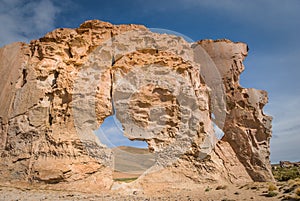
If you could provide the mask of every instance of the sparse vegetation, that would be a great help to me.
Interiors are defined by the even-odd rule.
[[[114,178],[113,180],[115,181],[124,182],[128,183],[133,181],[137,179],[137,177],[133,178]]]
[[[205,190],[205,192],[208,192],[209,191],[213,189],[208,186]]]
[[[288,185],[291,186],[299,186],[300,188],[300,178],[295,178],[297,179],[292,179],[288,181]]]
[[[300,201],[300,197],[299,196],[295,197],[290,195],[284,195],[282,198],[282,200],[291,201]]]
[[[254,183],[250,183],[243,186],[239,189],[243,189],[243,188],[248,190],[252,190],[259,191],[261,189],[267,187],[264,185],[266,185],[265,183],[255,182]]]
[[[228,187],[225,185],[220,185],[216,187],[216,190],[224,190]]]
[[[295,178],[297,179],[292,179],[287,182],[282,182],[278,183],[281,187],[279,189],[280,192],[283,192],[283,195],[279,198],[282,198],[282,200],[293,200],[295,201],[300,200],[300,178]]]
[[[300,178],[300,167],[286,167],[286,168],[278,166],[279,167],[273,168],[273,174],[276,180],[279,181],[289,181],[287,180],[293,179]]]
[[[278,192],[273,191],[269,191],[266,195],[268,197],[274,197],[278,195]]]
[[[295,188],[295,194],[298,196],[300,196],[300,188],[299,186],[296,190]]]
[[[234,201],[236,200],[225,198],[224,198],[220,201]]]
[[[271,191],[276,191],[277,190],[277,186],[275,184],[271,183],[270,182],[268,189],[269,193]]]

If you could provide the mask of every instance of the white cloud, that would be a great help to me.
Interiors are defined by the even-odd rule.
[[[285,160],[300,161],[300,146],[298,145],[300,141],[300,117],[299,113],[300,99],[300,83],[298,78],[300,73],[298,56],[300,52],[299,49],[292,49],[289,51],[283,48],[278,50],[274,53],[254,54],[250,51],[245,63],[246,70],[242,75],[241,80],[242,86],[249,87],[253,87],[259,89],[264,89],[268,91],[269,97],[269,103],[264,108],[265,113],[273,117],[272,127],[273,135],[271,139],[271,162],[278,162],[281,160]]]
[[[0,46],[11,43],[17,41],[21,41],[28,42],[32,39],[39,37],[52,30],[55,28],[55,19],[60,10],[57,5],[55,7],[53,0],[31,0],[27,1],[19,0],[0,0],[1,7],[0,10],[0,22],[2,26],[0,30]]]
[[[300,99],[299,95],[288,96],[277,98],[279,99],[275,100],[269,105],[268,110],[272,111],[272,114],[274,118],[273,123],[273,137],[271,140],[271,160],[274,162],[279,162],[280,160],[284,160],[299,161],[300,145],[299,147],[300,137],[300,117],[299,113]]]

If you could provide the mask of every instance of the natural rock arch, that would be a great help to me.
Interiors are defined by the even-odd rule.
[[[205,158],[212,150],[217,141],[211,124],[209,104],[209,93],[201,76],[199,63],[194,62],[194,50],[189,43],[185,42],[181,37],[157,34],[145,31],[128,31],[106,41],[90,54],[89,59],[83,66],[75,83],[75,94],[81,94],[75,98],[74,102],[78,102],[79,106],[74,106],[74,114],[79,114],[75,121],[77,128],[85,128],[78,131],[79,135],[85,134],[80,138],[85,139],[88,133],[93,136],[91,131],[95,129],[95,125],[90,124],[90,122],[96,123],[96,117],[105,113],[101,111],[102,103],[101,98],[110,100],[113,96],[117,115],[124,126],[126,135],[132,139],[138,139],[147,141],[150,145],[150,149],[160,151],[160,156],[156,159],[167,164],[169,163],[163,155],[165,154],[169,159],[173,158],[173,162],[181,155],[185,154],[192,145],[196,148],[200,158]],[[174,101],[177,102],[177,111],[183,111],[187,114],[181,115],[181,120],[177,119],[177,134],[171,132],[175,127],[170,125],[160,125],[151,121],[152,127],[146,126],[134,126],[138,121],[130,121],[131,117],[127,115],[131,109],[128,104],[130,101],[130,95],[136,95],[136,91],[140,90],[141,87],[151,87],[155,90],[164,91],[169,94],[161,95],[166,97],[173,94]],[[163,144],[169,144],[172,139],[179,144],[169,146],[165,153],[161,152],[164,148]],[[91,110],[85,114],[91,114],[88,119],[82,118],[82,107]],[[103,78],[111,79],[113,86],[106,86],[111,82],[101,82]],[[152,116],[163,117],[162,111],[156,111]],[[89,88],[83,89],[79,87],[77,92],[76,83],[80,86],[85,86]],[[149,76],[152,72],[147,69],[155,69],[151,79]],[[141,107],[137,107],[135,114],[130,116],[137,115]],[[96,100],[97,94],[100,94],[100,100]],[[148,111],[148,115],[155,112],[155,110]],[[198,134],[198,138],[196,141],[192,140]],[[105,117],[101,116],[99,121],[101,122]],[[106,74],[112,70],[110,77]],[[166,135],[163,139],[158,135]],[[175,141],[172,136],[179,137]],[[162,88],[159,88],[161,84],[166,85]],[[82,92],[89,95],[82,96]],[[98,107],[99,112],[94,114]],[[94,103],[89,102],[95,98]],[[121,115],[117,114],[120,110]],[[206,73],[208,78],[210,74]],[[141,80],[138,76],[142,76]],[[87,126],[83,126],[87,122]]]
[[[244,68],[242,62],[247,54],[247,46],[242,43],[236,43],[226,40],[205,40],[192,44],[185,42],[181,37],[150,33],[145,27],[136,25],[122,25],[116,26],[98,20],[85,22],[78,29],[58,29],[49,33],[44,37],[29,44],[16,43],[2,48],[0,52],[0,71],[6,80],[0,83],[2,89],[1,98],[0,116],[1,162],[1,180],[41,182],[46,183],[57,183],[51,188],[61,188],[76,189],[90,185],[88,190],[109,189],[113,182],[111,178],[111,151],[101,144],[92,132],[101,124],[105,117],[112,114],[111,97],[116,98],[116,108],[126,102],[124,90],[118,96],[117,82],[142,72],[148,76],[149,82],[136,86],[141,87],[141,91],[133,94],[133,99],[128,105],[129,109],[142,109],[135,106],[148,101],[137,98],[148,96],[153,101],[151,106],[167,107],[175,102],[174,113],[163,112],[163,122],[167,122],[170,115],[172,125],[180,124],[188,133],[181,133],[182,139],[175,134],[175,140],[167,140],[166,135],[159,140],[166,139],[165,144],[151,139],[151,135],[143,136],[155,150],[167,159],[167,163],[159,163],[157,168],[141,177],[134,185],[141,185],[145,182],[151,183],[153,177],[159,182],[170,181],[174,183],[183,182],[198,182],[225,181],[234,183],[253,180],[258,181],[273,180],[269,160],[269,142],[271,135],[271,118],[263,114],[262,107],[267,101],[266,92],[253,89],[244,89],[239,84],[239,76]],[[214,139],[211,117],[207,81],[200,78],[199,71],[202,58],[198,61],[194,59],[195,45],[204,49],[219,72],[223,83],[226,97],[226,117],[224,127],[225,136],[214,148],[205,153],[205,147],[199,146],[207,139]],[[188,150],[179,148],[184,146],[177,146],[178,156],[171,151],[163,152],[164,148],[175,142],[184,142]],[[188,86],[184,94],[191,94],[179,101],[179,95],[184,89],[176,91],[167,82],[180,83],[175,86]],[[186,114],[195,117],[191,124],[185,124],[182,104],[194,109]],[[152,80],[158,73],[171,75],[170,81],[166,75],[158,88]],[[166,96],[169,103],[165,105],[154,101]],[[209,154],[206,160],[202,160],[201,153]],[[139,119],[149,121],[148,110],[144,119]],[[138,138],[134,134],[129,132],[131,138]],[[192,99],[190,103],[185,103],[184,99]],[[212,140],[208,140],[208,145],[213,145]],[[128,33],[132,34],[129,42]],[[199,123],[198,128],[192,125]],[[222,103],[219,108],[223,108]],[[190,126],[188,130],[185,126]]]

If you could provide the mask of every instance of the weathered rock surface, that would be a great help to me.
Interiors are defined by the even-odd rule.
[[[227,40],[214,41],[210,40],[204,40],[199,42],[199,43],[207,52],[211,57],[219,70],[223,80],[226,92],[227,112],[228,110],[223,130],[225,133],[223,140],[228,142],[232,147],[238,158],[245,167],[251,178],[255,181],[264,181],[273,180],[270,163],[270,151],[271,125],[272,117],[268,116],[263,113],[263,107],[268,101],[267,92],[262,90],[242,88],[239,83],[239,75],[244,71],[243,59],[247,56],[248,48],[246,44],[238,43],[233,43]]]
[[[109,23],[94,20],[85,22],[78,29],[57,29],[38,40],[33,41],[29,44],[16,43],[0,48],[1,97],[0,106],[0,182],[28,182],[41,185],[50,184],[50,188],[80,189],[84,191],[104,190],[112,187],[113,157],[111,150],[101,143],[93,132],[98,128],[106,117],[113,114],[113,105],[119,120],[123,125],[125,134],[129,139],[146,141],[156,157],[155,165],[128,188],[149,188],[153,182],[164,182],[171,184],[183,182],[223,182],[268,181],[273,180],[269,159],[269,142],[271,135],[271,118],[263,114],[262,108],[267,102],[267,95],[265,91],[242,88],[239,84],[239,76],[244,68],[242,62],[247,54],[247,46],[242,43],[236,43],[226,40],[205,40],[191,44],[176,36],[153,33],[138,25],[121,25],[115,26]],[[213,126],[212,112],[216,116],[214,121],[226,134],[218,143]],[[212,62],[219,74],[205,72],[211,68]],[[195,51],[198,47],[203,52],[195,58]]]

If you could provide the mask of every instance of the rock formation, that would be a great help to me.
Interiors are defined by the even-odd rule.
[[[271,117],[264,115],[262,110],[267,101],[267,92],[259,90],[242,88],[239,84],[239,77],[244,69],[242,61],[248,53],[247,45],[243,43],[235,43],[228,40],[203,40],[196,43],[189,43],[180,37],[164,34],[153,33],[143,26],[137,25],[116,25],[96,20],[84,22],[78,29],[58,29],[29,44],[19,43],[8,45],[0,49],[0,70],[2,77],[0,98],[0,182],[27,182],[41,186],[48,184],[53,188],[77,189],[88,190],[110,189],[113,184],[112,175],[112,151],[101,143],[94,133],[108,115],[113,115],[114,109],[124,128],[124,135],[133,140],[142,140],[147,142],[151,151],[156,155],[156,163],[131,186],[146,188],[155,181],[168,183],[189,182],[203,183],[211,182],[273,181],[269,159],[269,142],[271,135]],[[212,121],[224,131],[224,136],[218,143]]]
[[[223,80],[226,91],[227,111],[228,111],[223,130],[225,133],[223,140],[229,143],[239,159],[246,169],[251,178],[256,181],[264,181],[273,180],[269,158],[270,154],[269,148],[270,146],[269,141],[271,137],[271,125],[272,117],[264,115],[263,110],[264,105],[268,102],[267,93],[266,91],[251,88],[249,89],[242,88],[239,84],[239,75],[244,71],[243,60],[247,56],[248,48],[246,44],[238,43],[233,43],[227,40],[221,41],[203,40],[198,43],[204,48],[214,61],[220,72]]]

